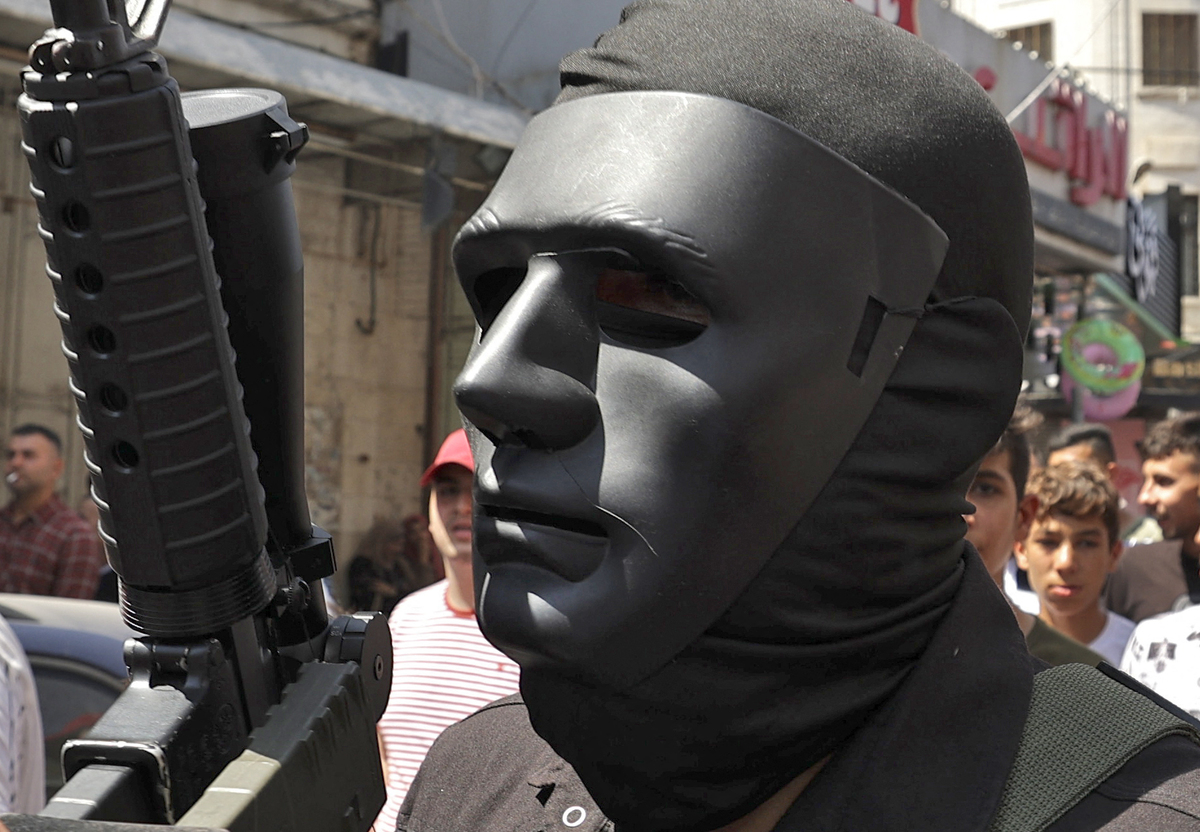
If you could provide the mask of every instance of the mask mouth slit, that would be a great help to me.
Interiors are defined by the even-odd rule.
[[[873,296],[868,296],[866,304],[854,342],[847,361],[847,369],[857,377],[861,378],[866,362],[870,354],[871,348],[887,311],[886,306]]]
[[[533,524],[551,527],[594,537],[607,537],[606,529],[594,522],[580,519],[548,514],[531,510],[489,505],[482,505],[482,513],[493,520]]]

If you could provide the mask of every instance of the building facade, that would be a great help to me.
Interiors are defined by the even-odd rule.
[[[1129,116],[1129,192],[1156,207],[1164,225],[1170,224],[1179,244],[1175,256],[1182,301],[1182,334],[1188,341],[1200,340],[1200,288],[1197,283],[1196,203],[1200,188],[1200,41],[1198,37],[1199,0],[954,0],[956,10],[1025,50],[1040,51],[1039,57],[1066,67],[1075,83],[1111,101]]]

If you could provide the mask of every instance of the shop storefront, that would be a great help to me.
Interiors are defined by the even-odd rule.
[[[984,30],[933,0],[850,0],[931,43],[971,74],[1007,117],[1026,162],[1035,228],[1035,284],[1033,318],[1026,350],[1025,398],[1046,415],[1047,432],[1066,421],[1104,421],[1114,433],[1121,464],[1136,483],[1139,464],[1133,442],[1142,436],[1147,422],[1160,419],[1172,409],[1200,409],[1200,346],[1190,346],[1181,336],[1181,282],[1196,264],[1180,263],[1174,252],[1187,250],[1183,236],[1195,233],[1195,209],[1171,193],[1134,200],[1128,190],[1138,171],[1130,171],[1127,117],[1066,72],[1013,43]]]

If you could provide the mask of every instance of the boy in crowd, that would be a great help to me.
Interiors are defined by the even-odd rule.
[[[1196,717],[1200,718],[1200,606],[1193,606],[1179,612],[1158,616],[1142,622],[1136,626],[1121,663],[1120,669]]]
[[[1156,424],[1138,445],[1145,480],[1137,500],[1158,522],[1164,537],[1162,542],[1130,547],[1109,582],[1106,601],[1109,609],[1135,622],[1200,602],[1200,543],[1195,539],[1200,527],[1200,413],[1186,413]]]
[[[1018,406],[1000,439],[983,460],[966,497],[975,507],[975,513],[963,516],[968,528],[966,538],[978,551],[993,581],[1002,589],[1005,570],[1017,541],[1025,538],[1038,508],[1037,497],[1025,492],[1031,457],[1028,434],[1035,416],[1028,407]],[[1013,605],[1013,612],[1024,635],[1030,653],[1052,665],[1074,662],[1096,665],[1104,658],[1032,614]]]
[[[1078,423],[1068,425],[1059,430],[1050,440],[1047,447],[1047,464],[1053,466],[1069,460],[1089,462],[1099,467],[1116,487],[1120,488],[1116,480],[1119,470],[1115,445],[1109,428],[1102,424],[1092,423]],[[1133,513],[1118,491],[1119,507],[1119,527],[1121,531],[1121,540],[1142,543],[1154,542],[1162,539],[1162,533],[1153,517]]]
[[[1089,462],[1068,461],[1036,471],[1029,484],[1029,494],[1036,502],[1035,515],[1027,537],[1016,542],[1017,565],[1026,570],[1040,602],[1040,620],[1092,649],[1114,665],[1118,664],[1135,625],[1126,618],[1105,610],[1100,599],[1108,576],[1115,569],[1123,548],[1119,539],[1119,504],[1116,490],[1102,470]]]
[[[1087,423],[1069,425],[1058,432],[1048,443],[1047,464],[1052,466],[1071,461],[1083,461],[1090,462],[1100,468],[1111,478],[1112,473],[1116,468],[1116,456],[1115,449],[1109,429],[1103,425]]]

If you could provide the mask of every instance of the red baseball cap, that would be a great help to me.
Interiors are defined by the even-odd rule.
[[[464,429],[458,429],[447,436],[443,442],[433,462],[424,473],[420,481],[420,487],[428,487],[439,469],[449,464],[459,465],[470,471],[474,472],[473,458]]]

